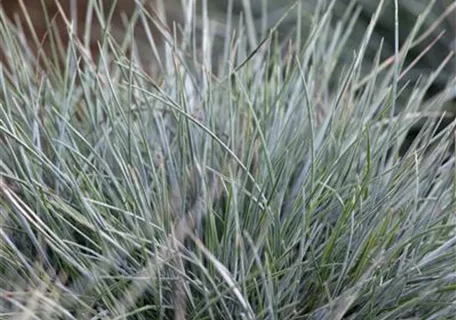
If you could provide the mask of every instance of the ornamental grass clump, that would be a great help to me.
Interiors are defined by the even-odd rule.
[[[456,311],[456,269],[454,123],[451,113],[442,109],[453,98],[456,76],[452,65],[454,52],[449,51],[432,72],[424,73],[413,83],[405,80],[421,57],[409,61],[408,53],[418,45],[424,22],[433,11],[433,2],[422,10],[402,43],[398,43],[401,21],[396,3],[393,58],[384,62],[382,41],[373,56],[369,54],[371,40],[384,5],[381,0],[359,44],[350,44],[360,10],[350,5],[341,19],[333,19],[334,2],[314,12],[308,33],[295,32],[285,41],[280,32],[281,24],[293,14],[298,27],[308,15],[296,15],[301,3],[290,4],[273,26],[260,30],[250,14],[238,20],[228,13],[225,28],[214,27],[204,0],[201,10],[190,10],[179,42],[169,42],[159,78],[149,78],[134,54],[126,55],[107,31],[99,60],[85,60],[80,42],[70,41],[64,66],[55,70],[40,70],[27,54],[19,54],[24,45],[5,22],[0,23],[0,36],[10,49],[11,68],[0,70],[0,318],[20,319],[451,319]],[[448,82],[429,99],[429,90],[444,71]]]

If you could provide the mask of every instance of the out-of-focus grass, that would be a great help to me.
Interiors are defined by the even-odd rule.
[[[369,52],[375,29],[359,30],[355,25],[360,21],[351,9],[335,24],[330,10],[315,10],[309,32],[291,40],[298,48],[282,47],[274,32],[264,35],[262,45],[253,49],[252,33],[239,31],[233,39],[227,37],[220,62],[211,61],[213,46],[205,19],[199,21],[205,32],[197,54],[205,60],[195,62],[174,49],[164,61],[170,74],[164,74],[159,87],[107,41],[105,50],[117,57],[111,69],[103,57],[97,67],[78,67],[74,58],[79,48],[72,42],[65,70],[59,77],[37,73],[26,55],[10,54],[12,69],[0,73],[0,317],[14,319],[450,319],[455,313],[455,225],[454,124],[440,109],[451,97],[456,78],[451,72],[444,87],[430,100],[425,99],[430,86],[451,66],[451,55],[410,86],[400,81],[413,71],[406,57],[431,9],[392,53],[397,59],[382,68],[384,46],[377,47],[374,57]],[[2,39],[13,52],[24,52],[17,41],[2,24]],[[419,121],[423,122],[417,138],[404,148],[410,130]],[[355,47],[351,41],[354,33],[365,35]],[[215,65],[220,67],[217,76],[207,72]],[[381,17],[380,10],[374,14],[372,28]],[[446,127],[435,130],[445,120]],[[303,23],[301,14],[295,24]]]

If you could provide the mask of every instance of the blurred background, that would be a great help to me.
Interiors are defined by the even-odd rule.
[[[430,12],[418,34],[429,33],[411,49],[407,60],[409,64],[427,50],[413,67],[404,80],[409,81],[412,86],[423,74],[429,74],[438,68],[445,59],[452,55],[448,63],[429,90],[428,95],[432,96],[448,87],[455,78],[456,62],[454,55],[456,51],[456,1],[450,0],[431,1],[427,0],[399,0],[398,14],[399,18],[399,34],[400,46],[404,43],[420,14],[430,7]],[[295,38],[298,31],[304,42],[316,12],[322,13],[327,9],[331,1],[321,0],[209,0],[208,5],[211,18],[217,20],[222,27],[227,21],[227,11],[232,12],[232,20],[234,25],[241,20],[246,21],[251,17],[254,22],[256,41],[259,43],[268,30],[275,25],[278,20],[284,18],[278,29],[280,39],[284,41],[291,38]],[[376,0],[336,0],[331,17],[334,27],[340,19],[350,19],[350,15],[359,12],[358,17],[347,47],[352,49],[342,54],[342,59],[349,61],[353,58],[353,50],[357,49],[360,43],[368,25],[380,2]],[[394,0],[386,0],[366,53],[367,61],[371,57],[373,61],[381,42],[383,47],[380,55],[382,62],[394,55],[395,13]],[[456,111],[454,100],[456,93],[455,87],[452,99],[447,104],[449,110]],[[297,5],[284,16],[288,9],[293,3]],[[429,44],[438,39],[429,49]],[[299,15],[300,23],[296,23]]]

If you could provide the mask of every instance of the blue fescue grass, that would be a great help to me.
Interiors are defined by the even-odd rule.
[[[292,39],[284,48],[273,30],[254,40],[251,22],[237,21],[235,38],[227,38],[220,60],[196,62],[172,47],[163,62],[168,73],[157,79],[147,78],[133,56],[125,57],[112,41],[104,41],[105,50],[115,56],[113,67],[104,55],[97,64],[78,68],[74,59],[80,45],[72,42],[63,76],[37,74],[26,56],[12,56],[16,67],[1,73],[0,146],[0,311],[1,317],[13,319],[441,319],[450,319],[455,313],[456,254],[455,213],[454,122],[441,110],[456,82],[452,73],[446,89],[428,101],[425,93],[441,72],[449,68],[451,53],[433,73],[425,74],[413,85],[403,81],[408,51],[420,33],[420,18],[406,42],[396,48],[393,63],[384,64],[381,45],[373,58],[365,53],[374,29],[365,30],[363,41],[356,48],[347,44],[360,11],[352,7],[333,29],[332,11],[316,12],[307,38]],[[206,28],[202,52],[189,45],[190,56],[213,57],[215,38]],[[406,139],[419,122],[422,128],[413,142]],[[380,16],[382,5],[372,19],[372,29]],[[6,37],[14,49],[18,46],[13,37]],[[211,75],[211,67],[221,72]]]

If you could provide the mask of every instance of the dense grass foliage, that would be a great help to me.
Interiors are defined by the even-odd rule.
[[[96,64],[86,60],[79,43],[71,43],[65,68],[54,73],[39,72],[13,32],[3,21],[0,25],[0,35],[10,49],[11,67],[0,72],[0,318],[17,319],[451,319],[456,312],[456,269],[454,126],[452,115],[441,110],[453,99],[456,78],[450,49],[430,72],[423,72],[412,82],[407,81],[422,57],[409,58],[435,9],[431,2],[413,22],[413,28],[403,30],[396,5],[391,60],[381,41],[372,56],[376,23],[382,18],[382,2],[373,12],[371,23],[362,31],[356,27],[360,12],[354,5],[339,19],[333,4],[313,12],[306,35],[298,32],[286,41],[277,31],[283,28],[275,24],[263,32],[251,31],[254,21],[248,17],[226,25],[220,49],[204,10],[199,25],[200,41],[185,36],[182,51],[170,46],[164,66],[168,73],[156,80],[144,75],[134,56],[125,56],[111,40],[103,43],[106,54]],[[297,3],[283,11],[287,23],[303,26],[307,15],[295,15],[302,4]],[[444,73],[446,81],[431,95],[429,91]],[[354,45],[352,34],[364,34]],[[399,43],[399,34],[407,36]]]

